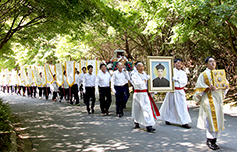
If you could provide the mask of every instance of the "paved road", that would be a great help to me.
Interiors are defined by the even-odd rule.
[[[98,102],[96,103],[95,114],[88,115],[86,112],[86,107],[82,105],[80,106],[71,106],[65,102],[61,103],[18,96],[16,95],[8,95],[0,94],[0,97],[10,104],[13,112],[18,115],[33,144],[33,151],[48,152],[52,151],[63,152],[88,151],[135,151],[139,152],[144,151],[148,152],[161,151],[210,151],[205,144],[205,131],[196,128],[198,112],[198,107],[194,107],[190,108],[190,113],[193,122],[189,125],[193,127],[189,130],[176,126],[167,126],[161,121],[157,121],[157,124],[153,127],[158,130],[154,133],[147,133],[144,126],[140,129],[133,129],[133,123],[131,117],[131,98],[128,104],[124,117],[118,119],[115,115],[114,101],[112,104],[110,116],[101,116]],[[226,130],[222,132],[222,136],[217,142],[222,149],[218,151],[237,151],[237,116],[226,115],[225,116],[225,122]],[[160,107],[159,103],[156,104]]]

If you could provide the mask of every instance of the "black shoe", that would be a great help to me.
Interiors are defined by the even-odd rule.
[[[190,129],[192,127],[187,124],[184,125],[182,125],[183,128]]]
[[[152,126],[148,126],[147,128],[146,126],[147,132],[153,132],[157,129],[152,128]]]
[[[90,114],[91,114],[89,109],[88,111],[87,109],[89,115]]]
[[[213,143],[216,148],[219,149],[221,148],[216,144],[217,138],[215,138],[214,140],[213,138]]]
[[[117,114],[117,117],[121,118],[123,116],[121,114]]]
[[[94,109],[92,107],[92,113],[94,113]]]
[[[139,123],[135,123],[135,125],[134,129],[136,129],[140,128]]]
[[[121,112],[121,116],[124,116],[124,112]]]
[[[109,115],[109,111],[106,111],[106,115]]]
[[[166,125],[171,125],[171,123],[167,121],[165,121]]]
[[[217,149],[213,142],[213,139],[207,139],[206,143],[209,148],[213,150],[217,150]]]

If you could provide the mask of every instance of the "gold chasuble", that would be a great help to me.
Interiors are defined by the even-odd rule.
[[[205,129],[206,128],[210,131],[216,132],[222,130],[224,130],[224,121],[223,102],[224,96],[227,91],[227,89],[217,89],[214,91],[208,90],[210,91],[205,91],[212,83],[213,78],[212,77],[211,70],[207,69],[204,72],[199,75],[196,86],[195,87],[195,95],[194,93],[193,98],[196,102],[200,102],[200,107],[198,121],[197,127],[201,129]],[[210,128],[207,128],[206,123],[207,120]]]

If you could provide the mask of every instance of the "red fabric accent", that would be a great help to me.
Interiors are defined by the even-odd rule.
[[[148,90],[146,89],[144,90],[135,90],[133,91],[138,93],[141,92],[148,92]]]
[[[181,87],[175,87],[175,90],[183,90],[184,88],[185,87],[179,88]]]
[[[158,118],[156,116],[160,116],[160,114],[158,109],[152,97],[152,98],[150,93],[148,93],[148,97],[149,97],[151,104],[151,108],[153,113],[153,116],[156,119]],[[152,105],[154,106],[154,110],[153,109]],[[154,111],[155,110],[155,111]]]

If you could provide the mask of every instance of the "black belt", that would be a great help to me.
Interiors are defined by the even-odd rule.
[[[85,86],[85,88],[96,88],[93,86]]]

